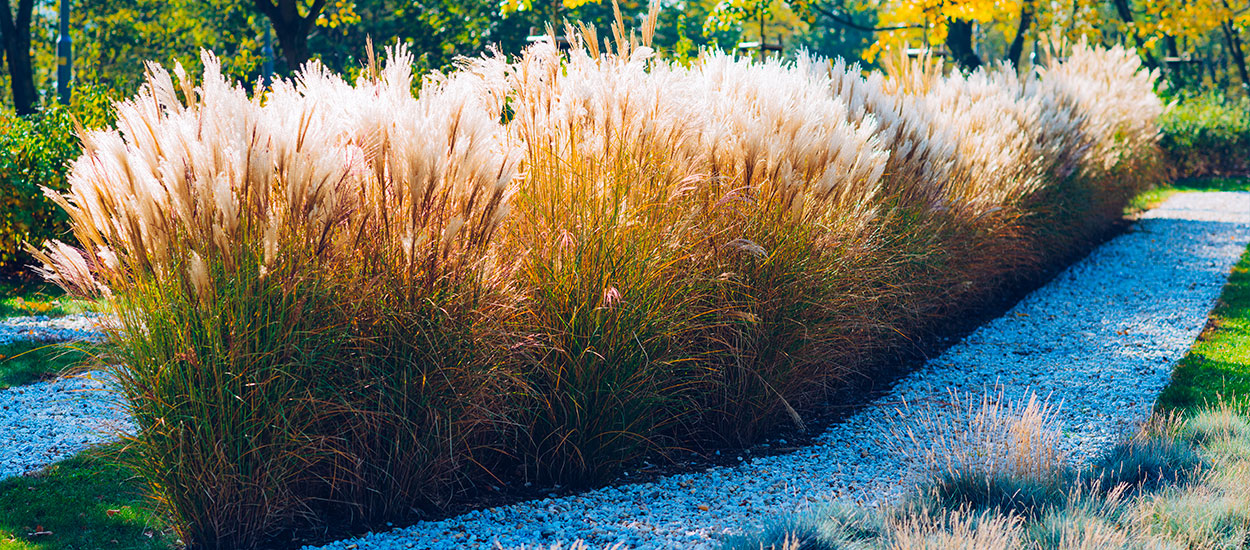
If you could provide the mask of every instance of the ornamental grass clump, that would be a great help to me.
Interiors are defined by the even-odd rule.
[[[505,209],[518,159],[503,139],[502,129],[476,89],[475,77],[428,83],[420,100],[411,96],[410,55],[393,51],[391,65],[368,74],[354,89],[316,66],[265,96],[252,98],[220,76],[217,60],[206,54],[204,79],[197,88],[178,67],[179,89],[164,70],[151,65],[148,82],[134,99],[118,104],[118,130],[89,132],[84,137],[85,152],[70,171],[71,191],[55,197],[70,214],[82,251],[57,243],[42,255],[50,277],[82,293],[106,294],[121,323],[114,331],[118,380],[138,429],[130,441],[137,470],[192,547],[248,548],[280,544],[307,529],[350,529],[442,506],[472,474],[478,450],[493,445],[485,427],[498,407],[503,376],[495,369],[489,311],[500,303],[492,243]]]
[[[515,280],[522,294],[512,325],[519,338],[512,354],[525,386],[517,444],[529,474],[539,479],[573,483],[608,479],[624,464],[672,448],[675,427],[694,420],[698,357],[706,352],[691,344],[704,321],[706,283],[701,265],[709,244],[699,214],[711,203],[696,154],[684,147],[698,138],[699,120],[685,116],[696,107],[667,92],[665,79],[650,74],[649,27],[640,41],[617,26],[613,49],[600,56],[593,28],[571,33],[576,46],[566,58],[549,42],[530,47],[514,65],[505,67],[510,88],[511,134],[524,148],[525,177],[520,180],[508,231],[512,255],[520,259]]]
[[[800,412],[821,399],[832,379],[849,375],[853,365],[853,342],[871,339],[879,325],[874,320],[882,270],[873,264],[886,263],[873,221],[881,207],[877,195],[888,156],[874,136],[875,121],[851,121],[846,104],[829,95],[827,78],[776,60],[760,64],[721,54],[708,54],[691,66],[683,76],[705,106],[707,128],[700,143],[712,181],[729,206],[707,217],[722,235],[707,271],[718,281],[713,312],[718,319],[706,337],[719,352],[705,361],[710,376],[701,428],[712,438],[735,445],[755,440],[766,430],[783,423],[803,427]]]
[[[568,27],[569,51],[539,41],[510,61],[496,53],[465,60],[449,75],[428,75],[414,96],[409,54],[392,50],[384,67],[373,59],[353,86],[315,64],[256,98],[225,82],[211,56],[201,85],[153,66],[147,87],[119,107],[118,130],[89,132],[60,204],[69,212],[81,250],[54,242],[41,253],[49,277],[82,293],[107,296],[118,315],[118,377],[140,428],[132,441],[139,470],[193,545],[243,548],[281,544],[308,531],[354,530],[441,510],[484,482],[599,483],[612,480],[625,466],[686,451],[751,443],[784,426],[805,430],[805,417],[853,377],[865,377],[1015,282],[1092,243],[1128,194],[1149,179],[1156,147],[1150,79],[1120,51],[1081,50],[1046,71],[1019,75],[1006,66],[947,76],[934,61],[898,61],[883,75],[809,57],[759,63],[709,51],[687,65],[662,60],[650,47],[657,11],[636,34],[618,21],[605,41],[592,26]]]
[[[1095,48],[1083,43],[1074,47],[1065,60],[1041,70],[1041,76],[1029,85],[1030,92],[1048,98],[1047,114],[1072,108],[1080,122],[1076,132],[1064,130],[1069,139],[1079,143],[1078,135],[1089,141],[1079,158],[1077,173],[1031,195],[1025,203],[1033,214],[1023,223],[1034,236],[1035,246],[1050,257],[1070,256],[1088,242],[1097,239],[1122,216],[1124,205],[1132,195],[1163,180],[1166,172],[1161,162],[1159,119],[1164,107],[1151,88],[1158,72],[1143,69],[1140,58],[1134,51],[1115,46],[1109,49]]]

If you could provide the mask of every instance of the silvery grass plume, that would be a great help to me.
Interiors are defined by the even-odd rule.
[[[508,214],[521,159],[520,148],[508,139],[499,119],[503,94],[499,75],[488,74],[489,63],[466,61],[452,76],[430,75],[422,85],[419,99],[413,95],[412,55],[403,47],[390,48],[384,68],[374,60],[353,87],[318,64],[304,71],[296,83],[278,83],[268,99],[273,103],[312,103],[323,117],[339,125],[336,138],[350,171],[347,178],[360,205],[350,219],[356,256],[366,264],[377,260],[404,288],[450,283],[467,276],[494,275],[507,270],[493,251],[497,235]]]
[[[929,88],[928,92],[917,100],[930,104],[926,110],[939,114],[942,125],[953,130],[949,138],[957,143],[958,158],[957,169],[961,174],[945,190],[949,202],[972,207],[976,215],[995,206],[1008,205],[1019,199],[1030,195],[1051,181],[1044,169],[1048,151],[1039,148],[1040,137],[1035,126],[1041,106],[1037,97],[1025,95],[1023,85],[1013,69],[1006,65],[990,69],[982,69],[968,75],[955,73]]]
[[[701,145],[707,155],[713,173],[726,178],[741,193],[788,214],[793,221],[812,222],[836,211],[841,216],[863,220],[872,219],[878,198],[877,194],[889,155],[877,137],[878,123],[872,118],[852,119],[850,104],[829,94],[829,77],[806,68],[814,61],[802,57],[796,65],[774,59],[761,63],[720,53],[712,53],[703,55],[683,76],[691,81],[685,89],[697,94],[708,118]],[[670,71],[686,72],[673,66]]]
[[[278,248],[311,242],[315,253],[327,250],[332,232],[357,207],[347,182],[351,169],[342,148],[335,143],[337,132],[306,103],[262,105],[260,98],[248,99],[243,90],[226,82],[216,58],[205,52],[203,83],[195,88],[179,65],[176,70],[183,99],[179,98],[169,73],[155,64],[148,66],[148,80],[135,98],[117,103],[117,130],[93,130],[83,135],[84,153],[71,167],[67,194],[48,193],[69,213],[73,229],[98,281],[116,293],[148,279],[163,284],[180,281],[203,301],[212,300],[209,267],[227,274],[238,271],[241,250],[263,252],[266,266],[273,262]],[[80,291],[90,292],[95,283],[58,267],[66,264],[67,247],[54,243],[47,253],[39,253],[53,279]]]
[[[543,192],[552,201],[537,218],[563,224],[624,223],[632,216],[645,216],[651,223],[682,224],[682,207],[656,208],[696,194],[703,162],[694,144],[704,124],[697,105],[683,94],[674,93],[664,75],[649,70],[655,55],[645,34],[641,42],[617,29],[616,48],[607,39],[602,54],[594,27],[585,27],[580,31],[569,30],[574,46],[566,57],[550,42],[541,42],[527,49],[516,63],[506,68],[515,114],[509,126],[513,138],[527,149],[526,166],[532,196]],[[588,211],[610,219],[588,220],[556,214],[581,209],[574,204],[585,204]]]
[[[67,211],[88,263],[106,287],[126,287],[128,278],[151,276],[163,281],[178,271],[197,291],[212,292],[206,278],[208,266],[234,273],[240,250],[258,250],[269,268],[283,251],[302,250],[317,258],[352,254],[361,244],[383,245],[396,265],[413,272],[456,258],[442,273],[456,272],[463,255],[482,255],[508,211],[509,184],[518,173],[519,155],[496,120],[501,96],[484,75],[466,71],[454,77],[430,80],[420,100],[412,96],[409,52],[396,48],[387,67],[365,75],[355,88],[313,63],[295,82],[279,81],[263,101],[226,82],[214,57],[206,53],[203,83],[195,88],[179,65],[176,70],[183,99],[179,98],[167,71],[150,64],[148,81],[135,98],[118,104],[118,130],[97,130],[84,134],[84,155],[70,168],[70,192],[52,197]],[[67,246],[55,245],[41,256],[54,279],[92,293],[100,284],[87,279]],[[423,272],[421,277],[437,279],[439,275]]]
[[[1087,170],[1124,175],[1123,169],[1149,168],[1154,159],[1160,134],[1158,120],[1163,111],[1163,103],[1153,91],[1153,82],[1159,77],[1156,70],[1143,70],[1139,56],[1133,51],[1117,45],[1110,48],[1095,48],[1083,42],[1074,47],[1064,61],[1040,70],[1042,75],[1034,85],[1041,89],[1036,93],[1053,97],[1062,97],[1064,102],[1071,102],[1082,114],[1083,122],[1080,129],[1092,142]]]
[[[848,65],[843,58],[830,63],[809,62],[803,65],[827,76],[831,93],[848,106],[848,116],[855,121],[871,119],[876,121],[878,140],[889,155],[884,173],[883,194],[898,197],[901,204],[938,207],[945,199],[945,188],[951,185],[959,159],[954,131],[941,117],[941,113],[928,109],[929,105],[899,91],[899,86],[884,73],[875,71],[865,76],[858,65]]]

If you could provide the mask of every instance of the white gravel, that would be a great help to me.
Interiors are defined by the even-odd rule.
[[[103,324],[109,318],[106,314],[88,313],[81,313],[62,316],[51,317],[42,315],[36,316],[8,317],[0,320],[0,345],[26,340],[45,342],[54,342],[80,340],[88,340],[97,341],[103,338]]]
[[[1100,453],[1148,415],[1155,398],[1168,381],[1174,363],[1182,358],[1200,332],[1230,270],[1250,240],[1250,193],[1194,193],[1177,195],[1145,216],[1131,231],[1112,240],[1021,301],[1004,316],[988,323],[899,382],[889,393],[821,435],[815,444],[788,454],[744,460],[740,465],[671,476],[649,483],[606,488],[565,497],[525,502],[329,544],[326,549],[382,550],[396,548],[444,549],[533,547],[581,539],[598,548],[618,543],[627,548],[712,548],[726,535],[752,531],[778,516],[836,499],[873,503],[890,496],[917,468],[887,451],[888,425],[882,421],[901,401],[918,402],[944,398],[949,390],[978,393],[998,383],[1011,400],[1035,392],[1061,404],[1065,447],[1076,460]]]
[[[133,427],[123,411],[117,394],[109,388],[109,378],[104,372],[91,372],[55,380],[0,390],[0,479],[32,472],[49,464],[69,457],[91,446],[116,439],[118,433],[133,431]],[[109,318],[103,314],[83,313],[57,317],[41,316],[8,317],[0,320],[0,345],[21,341],[33,341],[46,343],[72,341],[98,341],[104,338],[102,324]]]
[[[69,457],[91,446],[116,439],[120,432],[133,432],[133,427],[123,410],[117,394],[109,388],[109,381],[105,373],[93,372],[77,376],[0,390],[0,479],[32,472],[46,465]]]

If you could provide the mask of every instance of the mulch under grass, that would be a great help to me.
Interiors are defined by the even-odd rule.
[[[151,504],[143,495],[142,487],[118,462],[118,454],[125,451],[115,444],[84,453],[50,466],[35,474],[0,481],[0,544],[0,550],[113,549],[137,549],[150,550],[178,548],[180,543],[162,518],[151,511]]]

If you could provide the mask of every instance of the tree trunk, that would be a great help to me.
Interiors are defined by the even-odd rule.
[[[1168,77],[1177,88],[1183,87],[1185,82],[1184,73],[1185,64],[1180,62],[1180,56],[1176,38],[1170,34],[1165,36],[1165,44],[1168,56],[1177,60],[1174,66],[1165,66]]]
[[[31,22],[34,0],[19,0],[16,19],[12,11],[9,0],[0,0],[0,32],[10,75],[12,96],[16,112],[20,115],[28,115],[37,112],[38,97],[34,86],[31,56]]]
[[[325,0],[315,0],[306,15],[300,15],[298,6],[301,2],[297,0],[254,0],[255,7],[268,18],[278,39],[280,49],[290,72],[294,72],[303,66],[311,57],[308,45],[308,37],[325,4]]]
[[[1158,66],[1158,63],[1150,52],[1145,49],[1143,41],[1137,32],[1133,15],[1129,5],[1128,0],[1113,0],[1112,2],[1118,14],[1124,22],[1128,24],[1134,41],[1139,54],[1145,59],[1147,66],[1153,68]]]
[[[1237,68],[1242,84],[1243,88],[1250,88],[1250,77],[1247,73],[1247,69],[1243,47],[1239,32],[1232,20],[1222,22],[1222,26],[1230,51],[1231,56]]]
[[[1030,2],[1027,1],[1022,4],[1019,24],[1014,38],[1008,49],[1007,56],[1007,60],[1014,67],[1019,67],[1021,56],[1023,52],[1023,47],[1027,32],[1031,25],[1034,13]]]
[[[1221,23],[1227,41],[1229,46],[1231,55],[1238,70],[1242,83],[1243,89],[1250,90],[1250,76],[1248,76],[1245,57],[1245,53],[1239,30],[1233,20],[1229,19]],[[1227,8],[1231,8],[1227,0],[1223,0],[1223,5]]]
[[[982,63],[972,46],[972,23],[964,20],[954,20],[949,22],[946,43],[947,48],[952,58],[960,67],[969,71],[974,71],[980,67]]]

